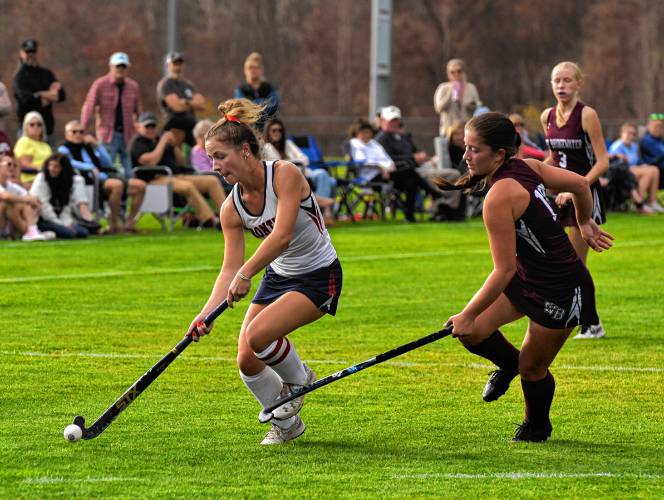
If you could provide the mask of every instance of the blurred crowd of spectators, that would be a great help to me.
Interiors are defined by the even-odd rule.
[[[207,109],[207,101],[193,82],[185,78],[185,54],[171,51],[165,58],[167,73],[156,85],[156,96],[161,116],[143,108],[139,83],[130,77],[131,63],[128,54],[119,51],[109,56],[108,72],[93,81],[81,106],[80,118],[64,124],[64,143],[54,145],[56,125],[54,107],[67,98],[65,87],[51,70],[40,65],[38,40],[28,39],[20,45],[18,66],[11,85],[14,103],[6,86],[0,81],[0,237],[36,241],[57,238],[79,238],[101,233],[134,233],[147,186],[170,182],[174,191],[192,210],[186,222],[200,228],[220,228],[218,213],[229,187],[211,171],[211,164],[204,147],[205,135],[214,122],[196,116]],[[280,102],[276,87],[265,80],[262,55],[252,52],[244,63],[245,80],[234,90],[234,97],[245,98],[265,106],[263,118],[256,126],[263,135],[263,155],[265,159],[287,159],[299,166],[311,185],[327,224],[334,224],[340,184],[361,183],[378,193],[395,192],[393,210],[400,206],[406,220],[413,222],[426,204],[433,220],[462,220],[471,213],[461,192],[440,192],[431,180],[438,175],[453,183],[464,171],[464,123],[473,116],[489,110],[481,101],[477,88],[468,81],[463,60],[453,59],[447,63],[448,81],[441,83],[434,92],[434,110],[440,117],[439,137],[435,139],[433,158],[417,145],[396,105],[387,106],[377,112],[375,124],[358,118],[351,126],[345,150],[351,163],[346,164],[343,179],[321,162],[316,164],[288,137],[284,121],[278,117]],[[662,211],[656,196],[664,181],[664,114],[652,113],[647,122],[647,130],[639,140],[637,125],[625,122],[619,138],[610,144],[611,166],[602,183],[612,208],[633,209],[648,216]],[[521,114],[509,115],[522,139],[520,156],[542,160],[548,155],[540,133],[531,137]],[[7,132],[7,118],[15,111],[20,127],[15,140]],[[100,190],[93,207],[87,187],[95,185]],[[108,222],[102,227],[97,217],[100,212]],[[168,167],[173,176],[166,176],[163,170],[151,167]]]

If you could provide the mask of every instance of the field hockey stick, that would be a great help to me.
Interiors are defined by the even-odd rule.
[[[186,349],[193,340],[191,336],[187,335],[116,400],[89,428],[85,428],[85,418],[79,415],[74,418],[73,423],[82,429],[82,439],[93,439],[100,435],[134,400],[138,398],[143,391],[169,366],[174,359]],[[209,327],[219,315],[223,313],[228,307],[228,302],[225,300],[219,305],[204,318],[205,325]]]
[[[313,383],[294,390],[290,395],[277,400],[271,405],[261,411],[258,418],[260,423],[267,423],[274,417],[273,412],[282,405],[331,383],[375,365],[386,361],[433,342],[448,336],[452,333],[453,327],[450,325],[442,330],[403,345],[364,361],[330,375]]]

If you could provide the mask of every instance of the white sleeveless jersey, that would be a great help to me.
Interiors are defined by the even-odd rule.
[[[269,264],[277,274],[288,277],[304,274],[329,265],[336,259],[337,255],[323,221],[322,215],[312,192],[305,200],[301,201],[295,224],[292,238],[286,250]],[[235,184],[232,191],[233,202],[245,228],[258,238],[263,239],[270,234],[274,226],[277,210],[278,198],[274,191],[273,180],[275,161],[264,162],[265,174],[265,198],[263,211],[256,215],[250,213],[241,201],[239,184]]]

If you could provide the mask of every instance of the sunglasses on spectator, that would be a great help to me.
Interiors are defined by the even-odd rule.
[[[115,66],[116,68],[125,69],[127,68],[127,65],[123,64],[119,64]]]
[[[36,50],[25,50],[23,51],[27,54],[34,54],[38,51]]]
[[[664,113],[652,113],[649,117],[650,120],[664,120]]]
[[[148,129],[152,129],[156,128],[156,124],[152,123],[148,123],[150,124],[145,124],[145,128]]]
[[[270,132],[277,132],[282,133],[283,131],[283,129],[278,127],[276,128],[272,128],[271,127]]]
[[[70,130],[70,133],[75,134],[84,134],[84,130]]]
[[[31,122],[33,123],[29,123],[28,126],[33,127],[42,127],[42,124],[39,122]]]

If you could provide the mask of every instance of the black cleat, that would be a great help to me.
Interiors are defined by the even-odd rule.
[[[502,369],[497,369],[491,373],[482,394],[484,402],[491,402],[496,400],[506,393],[512,380],[516,377],[517,373],[511,374]]]
[[[525,421],[519,425],[512,440],[514,442],[542,442],[547,440],[550,436],[552,432],[552,426],[549,420],[544,427],[536,427],[532,422]]]

